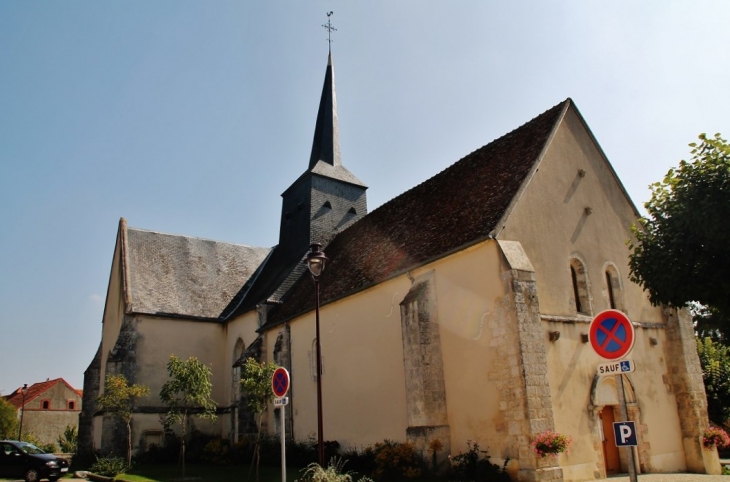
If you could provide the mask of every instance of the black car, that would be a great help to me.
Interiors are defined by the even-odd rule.
[[[29,443],[9,440],[2,440],[0,444],[0,478],[8,478],[13,479],[24,478],[26,482],[35,482],[45,478],[52,482],[57,480],[68,472],[68,462],[44,451]]]

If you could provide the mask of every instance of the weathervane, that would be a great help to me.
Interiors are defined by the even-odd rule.
[[[328,32],[328,39],[329,49],[331,52],[331,45],[332,41],[331,38],[331,34],[333,31],[337,31],[337,29],[332,26],[331,23],[330,18],[333,14],[333,11],[331,11],[326,14],[328,18],[327,24],[323,24],[322,27],[324,27]]]

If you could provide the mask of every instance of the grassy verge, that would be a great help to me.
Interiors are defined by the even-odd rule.
[[[142,465],[135,467],[128,473],[117,476],[116,481],[125,482],[179,482],[183,480],[191,482],[256,482],[255,474],[249,478],[249,465],[226,466],[186,465],[186,479],[182,479],[180,471],[177,465]],[[281,482],[281,468],[259,467],[259,482]],[[289,467],[287,471],[287,482],[293,482],[301,475],[300,469]]]

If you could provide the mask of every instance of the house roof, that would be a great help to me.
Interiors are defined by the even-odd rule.
[[[47,391],[58,383],[64,383],[68,388],[80,397],[84,396],[82,390],[73,388],[71,385],[62,378],[58,378],[53,380],[47,380],[44,382],[35,383],[28,387],[28,391],[24,400],[25,404],[29,403]],[[21,408],[23,401],[22,387],[20,387],[12,393],[4,397],[6,400],[17,408]]]
[[[393,199],[367,215],[334,238],[326,248],[326,254],[330,260],[321,278],[321,298],[323,302],[332,301],[369,287],[425,263],[439,258],[487,238],[495,229],[541,155],[563,113],[573,102],[567,99],[518,128],[468,155],[432,178]],[[282,305],[270,313],[264,329],[313,309],[313,285],[305,274],[293,287]]]
[[[178,316],[217,319],[219,315],[269,253],[270,248],[259,248],[185,236],[173,235],[133,228],[124,229],[126,223],[123,219],[120,223],[120,231],[124,232],[124,265],[129,312],[169,316]]]

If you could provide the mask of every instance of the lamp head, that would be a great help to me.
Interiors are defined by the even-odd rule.
[[[27,394],[29,389],[27,384],[24,384],[22,389],[21,390],[23,396],[24,398]]]
[[[321,250],[322,246],[318,243],[312,243],[310,246],[310,250],[307,256],[306,260],[310,273],[316,278],[318,278],[324,270],[328,259],[323,251]]]

